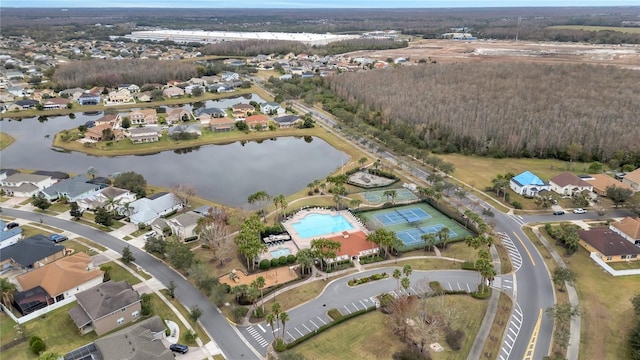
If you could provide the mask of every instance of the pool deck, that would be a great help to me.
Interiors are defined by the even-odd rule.
[[[293,242],[297,248],[295,252],[291,252],[295,254],[300,249],[310,248],[312,240],[320,238],[329,238],[342,235],[345,231],[332,232],[313,237],[303,238],[299,235],[292,224],[298,222],[309,214],[316,214],[335,215],[340,214],[351,224],[353,228],[345,232],[352,233],[361,231],[368,235],[369,232],[363,224],[352,214],[348,211],[344,210],[338,211],[323,208],[313,207],[311,208],[303,209],[299,211],[291,217],[282,223],[283,226],[291,236]]]
[[[291,254],[296,255],[299,250],[296,246],[293,241],[284,241],[280,244],[277,244],[267,245],[267,251],[260,255],[260,261],[265,259],[270,260],[274,258],[271,254],[271,250],[272,251],[288,248]]]

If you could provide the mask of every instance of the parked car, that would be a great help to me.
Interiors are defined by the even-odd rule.
[[[19,227],[19,224],[15,222],[11,222],[6,225],[6,229],[8,230],[12,229],[16,227]]]
[[[553,215],[563,215],[566,213],[564,212],[566,211],[561,210],[553,212]]]
[[[582,208],[576,208],[578,209],[574,209],[573,212],[575,214],[585,214],[587,211]]]
[[[174,352],[178,352],[179,353],[184,354],[188,352],[188,346],[183,344],[179,344],[178,343],[174,344],[171,344],[170,346],[170,350]]]
[[[148,240],[149,239],[157,236],[156,232],[155,231],[151,231],[143,235],[144,240]]]
[[[57,243],[68,240],[68,237],[63,235],[58,234],[54,234],[50,236],[49,239],[54,242]]]

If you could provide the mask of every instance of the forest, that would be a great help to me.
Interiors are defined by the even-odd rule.
[[[382,39],[353,39],[351,40],[336,41],[323,46],[311,46],[295,41],[269,40],[258,40],[230,41],[214,44],[205,45],[201,52],[206,55],[235,56],[255,56],[259,54],[287,54],[291,52],[295,54],[312,54],[321,56],[345,53],[360,50],[378,50],[402,48],[408,46],[408,42]]]
[[[382,114],[368,121],[375,127],[388,131],[414,146],[438,151],[495,156],[553,158],[608,161],[619,151],[640,154],[640,129],[637,116],[640,111],[640,75],[638,71],[599,66],[579,65],[549,65],[516,63],[504,64],[433,64],[401,67],[385,71],[372,71],[326,78],[327,85],[350,104],[361,104],[364,108]]]
[[[193,63],[174,61],[167,61],[147,59],[115,60],[91,59],[93,60],[77,61],[58,66],[53,75],[52,80],[56,89],[61,89],[73,87],[81,87],[86,88],[94,86],[101,86],[112,87],[124,83],[142,84],[151,83],[165,84],[167,81],[176,79],[185,80],[197,76],[197,66]]]

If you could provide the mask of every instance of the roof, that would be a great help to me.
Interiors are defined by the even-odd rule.
[[[11,229],[9,229],[5,231],[5,229],[7,225],[4,221],[0,220],[0,242],[15,237],[15,236],[20,234],[24,231],[19,227],[15,227]]]
[[[511,180],[517,183],[522,186],[531,185],[543,186],[546,184],[539,177],[529,171],[526,171],[513,177]]]
[[[11,259],[22,266],[28,266],[33,264],[38,261],[47,257],[58,253],[64,251],[65,247],[57,244],[51,241],[45,236],[41,234],[37,234],[30,237],[17,242],[17,243],[2,249],[0,253],[0,261]]]
[[[85,253],[77,253],[73,255],[68,256],[19,276],[16,279],[24,290],[28,290],[37,286],[43,287],[52,298],[64,292],[96,278],[103,278],[103,272],[98,269],[88,270],[92,262],[91,258]]]
[[[181,124],[183,125],[178,125],[174,126],[169,129],[168,134],[170,136],[177,133],[194,133],[200,135],[201,133],[200,125],[198,124]]]
[[[173,193],[165,193],[161,196],[150,198],[141,198],[129,204],[129,206],[133,209],[131,217],[132,221],[143,222],[147,222],[159,216],[159,214],[177,205],[181,201]]]
[[[181,225],[181,226],[186,227],[196,225],[199,219],[203,216],[193,211],[189,211],[179,215],[173,218],[169,219],[169,222]]]
[[[296,115],[284,115],[282,116],[281,116],[274,118],[274,121],[278,123],[292,123],[300,119],[300,116]]]
[[[115,311],[140,301],[140,295],[124,280],[117,282],[110,280],[87,290],[80,292],[75,295],[79,305],[83,308],[89,317],[94,320],[98,319]]]
[[[57,196],[57,194],[65,194],[72,198],[83,194],[88,192],[97,190],[101,188],[101,185],[89,183],[89,179],[86,175],[82,174],[71,178],[59,181],[59,182],[49,187],[42,190],[42,192],[50,196]]]
[[[580,238],[606,256],[628,255],[635,254],[640,254],[640,247],[635,246],[635,245],[610,229],[603,227],[593,228],[587,231],[583,230],[577,230]]]
[[[33,174],[20,173],[16,173],[14,174],[9,176],[3,180],[1,181],[6,182],[17,183],[24,182],[35,183],[43,181],[51,177],[50,176]]]
[[[609,225],[616,228],[633,239],[636,240],[640,239],[640,219],[629,217],[625,217],[624,219],[612,223]]]
[[[236,110],[252,110],[256,109],[252,105],[243,103],[239,103],[232,106],[232,108]]]
[[[160,131],[159,127],[153,126],[146,126],[148,127],[134,128],[130,128],[129,131],[132,136],[157,135],[155,136],[157,136]]]
[[[36,175],[49,176],[54,179],[58,180],[67,179],[70,177],[68,173],[63,172],[59,171],[53,171],[37,170],[32,173]]]
[[[350,233],[349,232],[346,239],[345,235],[341,235],[329,238],[328,240],[336,241],[341,243],[341,249],[336,252],[336,257],[343,256],[343,255],[356,256],[363,250],[374,249],[378,247],[375,243],[366,240],[367,235],[361,231]]]
[[[269,118],[265,115],[261,114],[255,114],[257,115],[252,115],[245,118],[245,122],[248,123],[253,123],[268,122]]]
[[[199,116],[205,114],[210,114],[208,115],[214,114],[223,115],[221,116],[226,116],[226,112],[223,110],[219,108],[215,107],[210,107],[212,108],[202,108],[197,111],[197,115]]]
[[[607,187],[613,187],[613,186],[631,190],[630,186],[626,184],[621,182],[606,174],[593,174],[591,179],[586,179],[585,181],[592,185],[596,190],[601,192],[605,192]]]
[[[125,189],[118,188],[116,187],[110,186],[101,190],[99,193],[100,194],[108,198],[114,198],[129,192],[129,190]]]
[[[126,328],[100,338],[93,341],[105,360],[175,360],[174,356],[170,350],[159,340],[154,340],[154,335],[165,331],[166,327],[162,320],[157,315],[146,320],[138,322]]]
[[[637,184],[640,184],[640,168],[626,174],[623,178]]]
[[[565,187],[570,185],[573,186],[587,187],[591,185],[577,176],[568,172],[564,172],[552,178],[550,181],[557,185],[561,187]]]

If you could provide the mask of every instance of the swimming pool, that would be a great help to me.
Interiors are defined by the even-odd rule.
[[[327,214],[321,214],[313,213],[308,215],[307,215],[298,222],[292,224],[292,225],[301,238],[321,237],[323,235],[331,233],[340,232],[353,229],[353,227],[343,215],[339,214],[335,215]]]
[[[272,258],[278,258],[282,256],[287,256],[291,254],[291,253],[290,249],[286,248],[281,248],[283,249],[279,249],[270,251]]]

